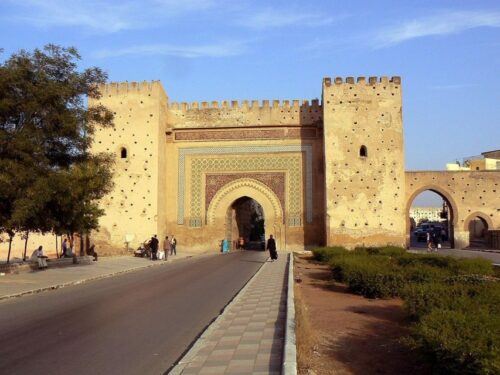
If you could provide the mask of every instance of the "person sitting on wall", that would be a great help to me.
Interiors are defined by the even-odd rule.
[[[38,268],[41,269],[46,269],[48,268],[46,259],[48,258],[48,257],[44,255],[42,246],[39,246],[37,250],[36,251],[36,255],[38,262]]]

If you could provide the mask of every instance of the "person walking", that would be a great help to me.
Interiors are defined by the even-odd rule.
[[[432,236],[430,230],[428,230],[426,235],[427,245],[427,250],[428,252],[432,252],[433,248],[432,244],[433,244],[432,240]]]
[[[66,237],[63,241],[62,246],[62,251],[61,258],[65,258],[67,256],[68,252],[69,244],[68,245],[68,240]]]
[[[273,262],[278,259],[278,256],[276,248],[276,244],[275,239],[274,239],[272,234],[271,234],[267,242],[267,247],[266,247],[270,254],[271,261],[273,261]]]
[[[176,253],[176,249],[177,241],[174,235],[172,235],[171,244],[171,250],[170,255],[177,255]]]
[[[164,260],[168,260],[168,256],[171,251],[171,244],[168,236],[166,236],[163,245],[163,249],[165,253],[165,256]]]
[[[150,242],[151,252],[152,256],[152,260],[157,260],[158,245],[159,243],[156,233],[152,238]]]

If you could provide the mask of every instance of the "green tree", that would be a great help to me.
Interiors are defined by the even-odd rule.
[[[80,56],[75,48],[65,48],[54,45],[48,45],[41,49],[36,49],[32,52],[21,50],[0,64],[0,231],[7,233],[11,242],[15,232],[45,231],[88,227],[94,229],[102,211],[96,208],[98,199],[109,190],[111,183],[111,159],[104,155],[90,155],[90,148],[96,127],[108,127],[113,125],[113,114],[102,105],[87,107],[87,98],[100,98],[99,85],[106,81],[107,76],[101,69],[94,67],[78,71]],[[102,193],[92,189],[78,189],[74,183],[89,183],[88,177],[106,182],[89,185],[103,188]],[[54,191],[70,195],[54,199]],[[103,175],[98,176],[90,171],[96,170]],[[67,214],[64,218],[52,215]],[[100,164],[99,169],[95,167],[96,162]],[[66,191],[59,184],[67,186]],[[75,223],[81,220],[85,225]],[[85,216],[76,218],[77,214]]]

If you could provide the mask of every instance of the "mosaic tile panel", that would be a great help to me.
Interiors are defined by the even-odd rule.
[[[277,155],[259,156],[243,158],[239,157],[213,158],[193,158],[191,161],[191,189],[190,196],[191,200],[190,211],[190,218],[202,218],[202,185],[204,172],[235,172],[239,171],[243,172],[262,171],[287,171],[289,180],[288,187],[289,200],[288,205],[288,211],[290,215],[295,216],[300,215],[302,211],[301,197],[302,191],[302,154],[290,155],[281,155]]]
[[[207,210],[214,196],[222,187],[235,180],[243,178],[251,178],[263,183],[273,191],[280,201],[282,207],[285,207],[285,173],[278,173],[240,173],[218,174],[207,174],[205,178],[205,210]]]
[[[237,147],[233,146],[225,147],[203,147],[183,148],[179,149],[178,179],[178,202],[177,223],[181,225],[184,224],[185,204],[185,193],[186,171],[185,169],[186,157],[190,155],[224,155],[233,154],[237,155],[252,154],[264,154],[283,152],[304,152],[305,156],[305,194],[306,200],[305,204],[306,216],[306,222],[311,223],[313,219],[312,204],[313,200],[312,195],[313,184],[312,171],[312,145],[307,144],[301,145],[279,145],[249,146]]]

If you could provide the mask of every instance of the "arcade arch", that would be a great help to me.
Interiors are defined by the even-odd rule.
[[[406,207],[406,241],[407,247],[422,247],[419,243],[421,239],[425,245],[425,240],[422,233],[432,228],[437,232],[444,234],[443,239],[443,247],[455,248],[455,230],[457,222],[457,207],[450,194],[440,187],[434,186],[424,186],[413,192],[408,199]],[[429,195],[429,192],[433,193],[443,200],[440,209],[439,214],[437,218],[423,218],[412,219],[410,216],[410,211],[416,199],[423,194]],[[427,219],[429,225],[423,224],[421,219]],[[444,232],[438,229],[444,229]]]
[[[476,248],[482,248],[488,246],[488,240],[487,236],[488,230],[492,229],[493,225],[489,216],[481,212],[474,212],[468,216],[465,220],[464,225],[464,231],[469,231],[469,247]]]

